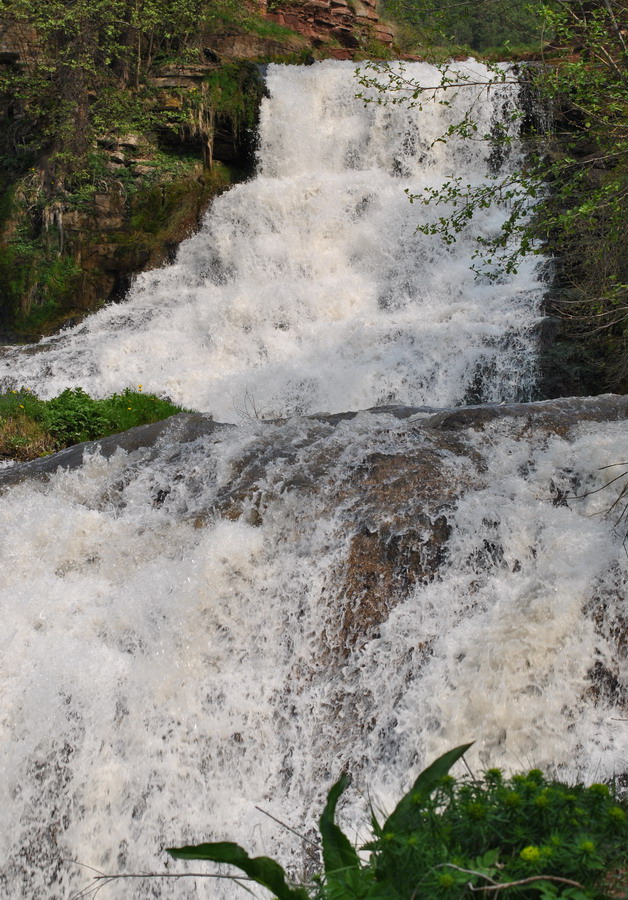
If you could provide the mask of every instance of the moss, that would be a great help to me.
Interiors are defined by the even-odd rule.
[[[13,212],[15,192],[15,186],[6,179],[0,179],[0,233],[10,218]]]
[[[22,223],[22,227],[0,247],[0,320],[5,327],[10,327],[20,336],[40,335],[41,326],[57,314],[65,299],[75,291],[81,274],[81,269],[74,259],[60,254],[45,234],[40,234],[34,237],[26,234],[26,226]]]
[[[17,226],[0,246],[0,321],[6,327],[11,327],[19,334],[38,331],[40,324],[50,318],[68,294],[75,290],[81,270],[75,261],[60,254],[47,234],[34,235],[29,223],[23,219],[17,219]],[[12,216],[17,216],[14,208]]]
[[[230,186],[236,180],[233,168],[216,163],[211,172],[206,172],[200,177],[190,177],[152,186],[144,191],[140,191],[129,199],[130,215],[128,228],[116,235],[114,239],[118,245],[129,245],[138,240],[154,245],[154,238],[165,239],[170,235],[172,239],[176,239],[181,224],[197,218],[209,198]]]
[[[292,42],[296,39],[301,40],[303,39],[299,33],[289,28],[263,18],[256,18],[249,23],[246,30],[261,37],[271,38],[276,41],[280,41]]]
[[[69,321],[73,323],[109,299],[119,299],[128,287],[130,274],[169,262],[176,246],[193,231],[210,198],[240,179],[242,174],[238,168],[215,163],[211,171],[204,170],[198,160],[160,152],[158,173],[166,180],[141,187],[134,182],[132,191],[127,191],[125,220],[121,229],[99,229],[93,201],[73,207],[81,217],[79,230],[65,233],[62,240],[55,227],[36,229],[20,203],[5,204],[5,216],[12,229],[5,228],[4,242],[0,242],[0,325],[4,331],[3,340],[32,341],[57,330]],[[169,174],[175,172],[184,173],[175,178]]]
[[[223,65],[204,80],[206,95],[202,102],[207,102],[217,116],[229,119],[237,137],[244,127],[250,129],[256,125],[260,101],[266,92],[265,84],[256,64],[249,61],[239,61]]]
[[[395,58],[395,54],[391,48],[371,35],[368,35],[363,43],[363,47],[354,54],[354,60],[370,59],[391,60]]]

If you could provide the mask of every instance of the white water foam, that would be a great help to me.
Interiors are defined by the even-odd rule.
[[[359,474],[374,455],[412,453],[435,446],[419,415],[401,422],[388,415],[362,414],[337,426],[297,418],[283,425],[222,430],[188,445],[166,445],[152,462],[145,451],[92,457],[77,471],[56,474],[48,484],[28,483],[10,489],[0,503],[0,527],[7,538],[0,547],[3,680],[0,728],[0,856],[5,897],[62,899],[90,883],[90,874],[68,859],[108,872],[185,871],[185,864],[168,861],[163,847],[209,839],[237,839],[252,852],[277,854],[298,873],[303,865],[301,842],[254,809],[259,805],[309,835],[321,811],[324,792],[345,766],[356,776],[343,816],[353,829],[366,821],[365,796],[390,809],[426,760],[464,741],[476,739],[471,765],[540,766],[565,777],[601,780],[628,766],[628,732],[618,698],[596,692],[588,676],[596,661],[628,682],[616,648],[617,623],[628,618],[625,588],[628,560],[611,522],[600,515],[614,495],[604,491],[564,505],[555,501],[580,479],[582,493],[607,481],[599,467],[622,456],[624,423],[582,424],[572,440],[549,433],[525,436],[499,420],[470,435],[466,455],[444,451],[444,468],[476,484],[446,511],[452,535],[438,577],[408,590],[366,644],[343,648],[338,626],[345,600],[342,585]],[[239,896],[239,888],[191,880],[174,886],[159,882],[115,883],[103,889],[107,898]],[[223,516],[226,488],[237,489],[239,471],[265,457],[234,520]]]
[[[302,843],[254,809],[257,804],[310,835],[329,785],[346,766],[356,777],[343,814],[352,834],[365,819],[367,792],[389,809],[429,757],[475,737],[474,765],[539,765],[567,777],[599,780],[627,767],[628,739],[618,693],[592,684],[589,671],[598,662],[625,694],[628,677],[615,643],[620,622],[626,623],[626,562],[621,537],[601,514],[610,501],[604,490],[576,503],[557,503],[566,492],[602,486],[601,466],[624,459],[625,429],[621,423],[582,424],[570,437],[493,422],[467,437],[467,449],[442,451],[447,482],[474,476],[445,512],[451,532],[437,577],[408,589],[363,646],[338,643],[343,574],[354,529],[352,491],[367,496],[361,477],[372,455],[413,454],[433,446],[421,419],[364,414],[336,425],[297,418],[279,426],[253,422],[184,444],[88,459],[80,469],[10,488],[0,497],[2,653],[0,733],[0,891],[9,898],[65,900],[90,883],[89,865],[107,873],[187,870],[165,857],[166,846],[209,839],[239,840],[252,852],[280,856],[298,877],[305,864]],[[67,334],[3,356],[8,378],[45,396],[79,384],[97,396],[137,383],[230,421],[247,412],[333,411],[391,400],[433,405],[461,403],[471,390],[496,401],[526,395],[534,376],[533,330],[541,287],[532,264],[501,285],[473,282],[468,273],[470,234],[451,249],[413,234],[416,214],[402,188],[438,183],[452,167],[472,180],[486,176],[484,145],[431,144],[458,112],[438,106],[416,113],[356,103],[350,66],[330,62],[308,69],[272,67],[262,120],[259,176],[216,201],[200,234],[182,246],[176,265],[142,277],[126,303],[109,308]],[[240,888],[194,880],[117,882],[102,888],[106,899],[237,897]],[[507,85],[481,106],[485,127],[516,99]],[[480,222],[492,234],[504,213],[492,210]],[[429,66],[412,65],[411,75],[432,80]],[[248,467],[254,471],[243,494],[237,480]]]
[[[259,175],[215,200],[200,232],[181,246],[175,266],[142,275],[124,304],[110,306],[66,334],[43,341],[30,353],[5,351],[0,370],[5,387],[28,386],[46,397],[79,385],[97,397],[139,384],[189,407],[212,413],[218,421],[239,421],[241,411],[273,417],[324,410],[331,412],[390,403],[452,405],[467,401],[527,399],[534,380],[534,333],[543,287],[534,257],[523,263],[518,274],[493,283],[469,273],[476,235],[495,235],[508,212],[496,207],[481,212],[451,248],[436,238],[415,233],[416,225],[447,214],[447,208],[410,205],[404,191],[439,185],[453,173],[476,185],[489,175],[491,146],[482,140],[436,140],[473,105],[480,135],[499,123],[509,130],[514,142],[504,171],[520,162],[516,122],[508,121],[517,103],[518,87],[512,84],[462,87],[447,106],[427,101],[423,110],[364,103],[357,98],[353,63],[327,62],[307,68],[271,66],[267,77],[271,98],[264,101],[260,122]],[[431,86],[441,78],[435,67],[417,63],[407,65],[407,77]],[[470,61],[457,66],[474,84],[494,78],[482,65]]]

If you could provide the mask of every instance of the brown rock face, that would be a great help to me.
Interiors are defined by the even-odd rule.
[[[281,2],[270,10],[264,2],[262,8],[268,18],[305,36],[316,45],[322,45],[329,42],[330,37],[338,42],[344,47],[352,49],[357,48],[364,39],[374,38],[387,45],[392,45],[393,33],[387,26],[380,22],[376,7],[376,0],[308,0],[298,3]],[[334,53],[339,58],[344,58]]]
[[[453,502],[466,488],[465,479],[455,482],[447,476],[446,456],[452,451],[442,444],[409,454],[372,454],[351,477],[350,488],[361,501],[354,504],[354,532],[351,538],[346,563],[340,576],[342,583],[343,613],[336,642],[344,655],[364,643],[387,617],[389,610],[417,584],[432,581],[444,557],[450,532],[446,512]],[[382,521],[381,510],[387,511]]]

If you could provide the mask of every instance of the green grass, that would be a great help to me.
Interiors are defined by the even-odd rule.
[[[156,422],[182,411],[182,408],[153,394],[145,394],[139,385],[137,390],[128,389],[101,400],[93,399],[80,388],[66,390],[57,397],[47,401],[42,400],[29,390],[10,391],[0,396],[0,458],[25,461],[63,449],[74,444],[125,431],[136,426]]]

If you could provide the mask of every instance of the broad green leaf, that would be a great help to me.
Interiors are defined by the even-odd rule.
[[[327,874],[338,870],[350,868],[359,868],[360,864],[357,853],[346,836],[334,822],[335,812],[338,800],[348,783],[348,776],[344,773],[329,792],[326,805],[321,816],[319,825],[322,841],[322,847],[325,870]]]
[[[440,779],[447,774],[452,765],[472,746],[473,742],[448,751],[436,760],[419,775],[410,791],[403,797],[384,825],[384,833],[404,832],[413,829],[416,817],[416,810],[436,787]]]
[[[309,895],[304,888],[292,887],[287,884],[284,870],[277,862],[267,857],[249,857],[245,850],[235,843],[231,842],[215,842],[177,848],[168,848],[167,852],[174,858],[192,860],[208,860],[219,863],[225,863],[237,867],[262,886],[268,888],[280,900],[309,900]]]

